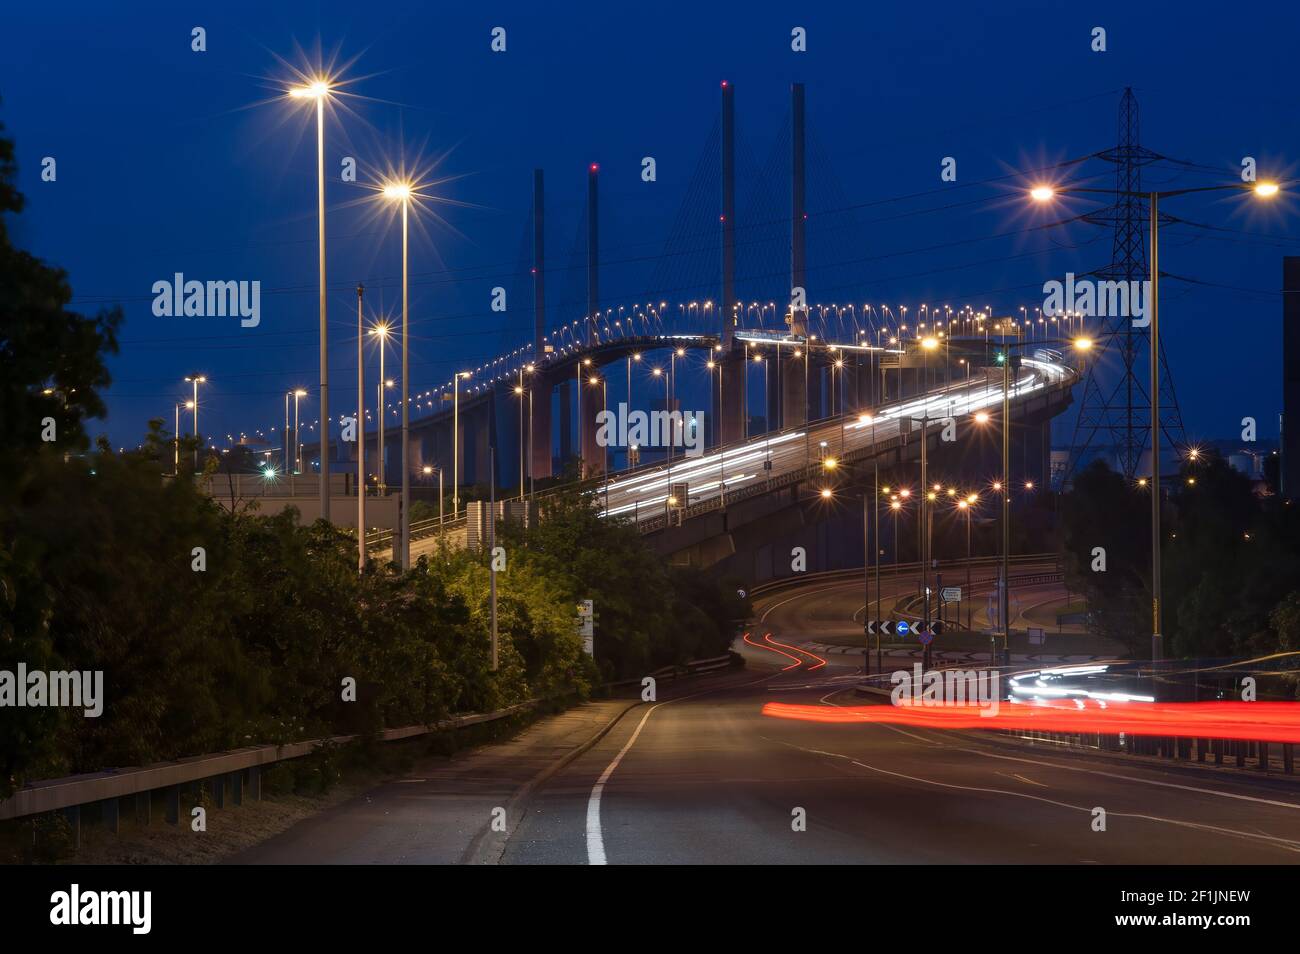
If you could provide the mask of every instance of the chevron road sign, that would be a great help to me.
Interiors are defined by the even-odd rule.
[[[923,644],[928,643],[934,636],[943,634],[944,624],[940,621],[933,621],[928,624],[921,621],[912,622],[905,620],[870,620],[865,625],[865,631],[868,635],[905,636],[912,634],[916,635]]]

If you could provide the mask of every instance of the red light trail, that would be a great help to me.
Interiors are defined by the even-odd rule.
[[[769,702],[763,706],[762,714],[778,718],[828,723],[874,723],[936,729],[1005,729],[1205,738],[1287,743],[1300,743],[1300,704],[1281,702],[1228,702],[1142,704],[1080,709],[1072,705],[1024,705],[1002,702],[996,712],[974,705],[908,706],[879,705],[840,707]]]
[[[785,666],[782,671],[787,671],[805,664],[805,660],[793,653],[800,653],[816,661],[815,665],[808,667],[808,672],[826,665],[828,660],[801,648],[773,641],[770,632],[763,635],[764,642],[760,643],[752,640],[749,632],[743,635],[744,642],[756,648],[762,649],[777,653],[793,661],[790,666]]]

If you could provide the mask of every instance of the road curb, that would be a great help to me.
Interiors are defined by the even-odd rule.
[[[499,864],[510,839],[518,828],[523,816],[522,806],[535,790],[564,768],[599,743],[629,711],[643,704],[641,699],[632,700],[588,739],[530,779],[510,798],[505,807],[508,826],[503,838],[488,843],[487,837],[490,832],[489,828],[482,828],[474,837],[461,856],[460,864],[491,865]]]

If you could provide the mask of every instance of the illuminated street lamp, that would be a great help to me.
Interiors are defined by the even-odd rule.
[[[367,332],[379,339],[380,372],[377,387],[378,449],[378,480],[380,495],[386,494],[386,464],[384,454],[385,407],[384,389],[393,386],[394,382],[386,378],[384,372],[384,362],[389,326],[386,322],[381,322]]]
[[[1253,183],[1238,183],[1160,191],[1121,191],[1075,187],[1059,188],[1042,183],[1030,189],[1029,194],[1034,201],[1045,204],[1059,195],[1090,193],[1146,199],[1149,204],[1150,275],[1149,310],[1149,348],[1151,456],[1152,464],[1151,493],[1152,625],[1151,650],[1153,663],[1163,659],[1163,612],[1161,566],[1160,429],[1160,411],[1159,267],[1159,200],[1195,193],[1231,190],[1250,191],[1258,198],[1270,199],[1278,195],[1280,188],[1276,182],[1261,181]]]
[[[193,385],[193,395],[192,402],[187,403],[187,407],[192,407],[193,413],[193,428],[196,441],[194,460],[194,467],[197,472],[199,447],[198,440],[199,433],[198,424],[198,397],[197,393],[198,385],[207,382],[206,376],[194,374],[185,377],[185,381]]]
[[[459,485],[459,452],[460,442],[459,438],[458,405],[459,382],[462,378],[467,379],[471,376],[471,372],[456,372],[453,381],[453,429],[452,433],[453,453],[453,519],[457,518],[459,503],[458,491]]]
[[[358,405],[356,422],[357,469],[356,484],[358,503],[357,519],[358,527],[358,572],[364,571],[367,559],[365,539],[365,460],[364,389],[364,360],[363,285],[359,283],[357,287],[357,326],[358,330],[357,347],[357,393]]]
[[[293,99],[314,101],[316,106],[318,203],[319,341],[320,397],[321,445],[319,494],[321,517],[328,521],[330,516],[329,459],[329,420],[327,341],[325,210],[324,134],[324,108],[332,89],[329,80],[319,77],[311,82],[290,88],[287,93]]]
[[[877,604],[881,600],[879,531],[880,519],[879,502],[881,494],[879,483],[879,459],[876,451],[875,418],[870,414],[864,413],[859,416],[859,426],[870,426],[873,466],[873,486],[871,516],[874,526],[874,541],[873,554],[869,562],[864,559],[864,592],[865,600],[864,621],[871,616],[871,604],[868,573],[868,567],[874,564],[875,585]],[[868,538],[868,511],[864,492],[864,555],[866,551]],[[876,637],[877,672],[883,672],[880,637],[878,631]]]
[[[444,504],[443,477],[444,471],[441,466],[424,465],[421,472],[427,477],[431,475],[435,469],[438,474],[439,498],[439,527],[441,532],[444,521]]]
[[[186,401],[182,403],[177,402],[175,406],[174,450],[174,475],[179,477],[179,412],[181,408],[191,409],[195,406],[193,401]]]
[[[409,211],[412,189],[409,182],[396,180],[384,183],[382,193],[385,199],[400,203],[402,230],[402,317],[401,334],[402,340],[401,457],[400,541],[400,561],[403,570],[410,570],[410,537],[409,532],[410,516],[410,478],[408,461],[409,449],[409,266]]]

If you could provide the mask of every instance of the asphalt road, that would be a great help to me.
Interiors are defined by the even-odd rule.
[[[863,704],[850,690],[856,680],[849,669],[808,660],[797,666],[776,652],[745,648],[753,663],[749,671],[696,693],[633,709],[597,744],[555,775],[533,795],[500,860],[506,863],[1023,863],[1126,864],[1295,863],[1300,856],[1300,791],[1285,782],[1235,781],[1227,772],[1053,753],[956,734],[873,725],[787,721],[760,714],[770,699],[819,705]],[[1093,831],[1094,810],[1106,811],[1106,831]],[[792,830],[797,809],[806,813],[806,831]]]
[[[233,861],[245,863],[768,864],[956,863],[1163,864],[1293,864],[1300,860],[1300,789],[1292,778],[1261,778],[1256,772],[1117,756],[1081,755],[973,732],[952,732],[868,723],[799,722],[763,714],[771,700],[820,708],[889,702],[854,693],[862,678],[853,656],[820,658],[763,627],[738,644],[748,663],[744,670],[659,686],[656,702],[617,701],[592,704],[539,722],[508,742],[419,765],[409,774],[304,822]],[[1105,831],[1094,830],[1097,808],[1105,811]]]

